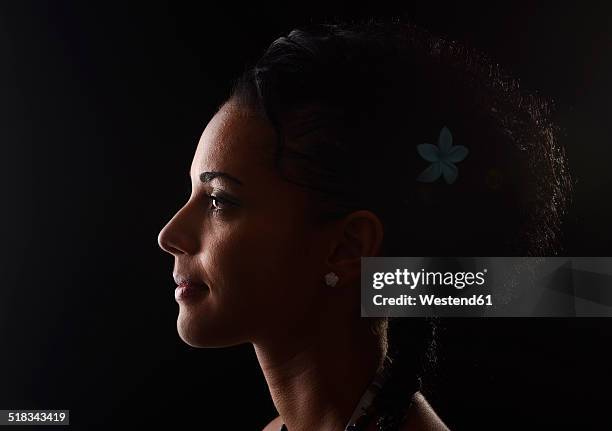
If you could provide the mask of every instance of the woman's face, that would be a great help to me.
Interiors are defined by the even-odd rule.
[[[273,167],[273,153],[276,139],[272,127],[264,120],[230,102],[220,109],[206,127],[200,139],[190,168],[191,192],[189,199],[160,232],[158,239],[160,247],[174,256],[174,278],[188,277],[207,286],[196,295],[177,299],[180,309],[177,324],[179,334],[186,343],[199,347],[217,347],[257,341],[260,337],[288,331],[306,323],[313,316],[325,288],[323,278],[328,269],[324,264],[329,248],[330,229],[316,228],[307,218],[309,203],[307,191],[282,179]]]

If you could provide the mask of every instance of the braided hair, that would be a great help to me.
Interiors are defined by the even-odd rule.
[[[312,191],[312,221],[322,223],[359,209],[368,209],[378,215],[384,226],[382,256],[460,256],[553,254],[559,242],[560,224],[571,186],[564,150],[557,143],[558,130],[550,118],[550,103],[519,90],[519,83],[481,53],[397,19],[385,20],[370,19],[364,22],[331,22],[300,27],[273,41],[256,63],[234,81],[229,98],[263,115],[277,131],[275,166],[284,179]],[[386,364],[391,376],[376,400],[380,429],[397,430],[404,417],[413,392],[422,388],[422,378],[435,362],[435,320],[423,318],[399,319],[372,318],[372,328],[385,346]],[[414,181],[425,166],[415,150],[416,145],[434,142],[443,126],[451,129],[455,140],[470,147],[470,156],[462,164],[460,178],[452,185]]]

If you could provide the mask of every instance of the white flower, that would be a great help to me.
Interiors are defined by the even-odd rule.
[[[465,146],[452,144],[452,136],[450,131],[445,125],[440,132],[437,146],[428,143],[417,145],[417,152],[426,160],[433,163],[417,177],[417,181],[424,182],[434,182],[442,175],[448,184],[454,183],[458,175],[458,170],[454,163],[460,162],[465,159],[469,152]]]

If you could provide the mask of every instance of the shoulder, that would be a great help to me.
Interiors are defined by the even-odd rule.
[[[438,431],[449,431],[449,429],[439,417],[424,396],[419,392],[417,392],[413,395],[411,404],[405,421],[401,428],[401,431],[415,430]]]
[[[279,431],[281,427],[282,423],[281,418],[282,417],[278,416],[270,422],[264,427],[262,431]]]

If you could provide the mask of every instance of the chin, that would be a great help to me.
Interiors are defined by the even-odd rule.
[[[231,323],[221,323],[218,319],[214,320],[201,318],[186,310],[181,307],[177,321],[177,331],[182,341],[191,346],[197,348],[214,348],[234,346],[246,342],[245,337],[239,336],[235,325],[237,321],[231,321]]]

